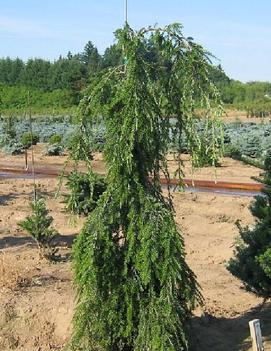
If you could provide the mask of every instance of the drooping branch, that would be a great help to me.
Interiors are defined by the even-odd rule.
[[[82,123],[103,123],[106,130],[106,143],[104,154],[107,165],[106,190],[97,202],[97,206],[90,214],[86,224],[79,236],[74,249],[75,280],[78,293],[78,304],[74,320],[75,330],[73,341],[74,349],[117,351],[125,350],[138,351],[157,350],[178,351],[188,348],[185,331],[188,318],[195,303],[200,302],[201,297],[195,276],[185,262],[184,243],[174,219],[173,206],[164,198],[160,182],[161,172],[169,179],[167,156],[173,138],[177,144],[177,149],[181,151],[183,135],[187,140],[190,151],[195,159],[201,156],[203,144],[197,126],[198,119],[195,114],[197,109],[205,110],[208,121],[206,128],[209,137],[210,149],[216,158],[217,133],[212,132],[218,128],[213,115],[220,112],[219,96],[209,78],[209,58],[203,48],[182,35],[181,26],[176,24],[163,28],[149,28],[135,32],[127,25],[116,33],[118,47],[122,50],[124,64],[118,68],[104,71],[93,81],[80,105],[79,114]]]

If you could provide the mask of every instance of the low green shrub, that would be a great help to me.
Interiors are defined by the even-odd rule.
[[[225,157],[229,157],[232,158],[236,160],[240,160],[242,155],[241,154],[241,153],[238,147],[235,147],[237,146],[227,144],[224,149],[224,155]]]
[[[21,143],[25,148],[29,148],[32,145],[36,145],[38,143],[39,139],[39,135],[36,133],[26,132],[21,135],[21,140],[20,138]]]
[[[52,259],[56,252],[56,248],[53,246],[52,242],[55,237],[58,234],[56,230],[51,227],[53,221],[53,217],[49,215],[49,211],[46,207],[45,200],[41,198],[30,203],[31,214],[22,221],[17,224],[26,231],[30,235],[34,238],[37,243],[40,250],[40,254],[44,257],[48,259]]]
[[[44,156],[61,156],[63,154],[64,150],[62,145],[58,143],[54,143],[56,144],[48,145],[45,148]]]
[[[24,153],[25,149],[23,145],[15,140],[13,139],[14,140],[5,141],[7,142],[3,145],[2,149],[6,154],[13,155],[18,155]]]
[[[248,156],[244,155],[241,155],[241,156],[240,160],[245,163],[253,166],[259,168],[264,169],[264,164],[262,160],[258,158],[252,158]]]
[[[1,148],[5,147],[5,145],[9,144],[12,140],[15,141],[15,140],[11,138],[6,134],[2,134],[1,136],[0,134],[0,146]]]
[[[58,134],[55,134],[51,136],[50,137],[48,140],[48,144],[52,145],[55,144],[60,144],[62,141],[62,136]]]

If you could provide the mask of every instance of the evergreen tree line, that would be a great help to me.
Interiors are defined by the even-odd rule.
[[[25,108],[27,91],[31,92],[31,101],[34,106],[46,107],[66,107],[76,105],[79,101],[81,97],[81,93],[95,75],[100,71],[105,68],[119,64],[120,54],[114,45],[106,49],[104,55],[99,54],[97,48],[89,41],[86,45],[82,53],[73,54],[69,51],[66,57],[61,56],[53,62],[38,58],[32,58],[25,62],[19,58],[13,59],[8,57],[0,59],[0,101],[2,109],[17,108]]]
[[[80,92],[87,84],[90,78],[102,69],[106,67],[118,64],[120,55],[116,50],[114,45],[105,50],[104,55],[100,55],[96,47],[89,41],[86,45],[83,52],[73,55],[69,51],[66,57],[60,56],[57,61],[52,62],[39,58],[32,58],[25,62],[19,58],[13,59],[8,57],[0,59],[0,82],[7,85],[20,85],[32,88],[42,89],[44,91],[52,91],[58,89],[68,89],[74,92]]]
[[[215,83],[219,89],[221,94],[222,101],[228,106],[238,109],[246,110],[248,115],[253,116],[264,117],[271,114],[271,82],[266,82],[252,81],[245,83],[235,80],[229,78],[225,73],[220,65],[213,68],[212,78]]]
[[[0,88],[2,108],[6,109],[11,108],[23,108],[25,103],[25,92],[30,90],[34,97],[33,104],[42,107],[66,107],[78,104],[81,97],[81,93],[95,75],[105,68],[117,66],[121,63],[121,53],[115,44],[107,48],[102,56],[90,40],[85,46],[83,52],[75,54],[68,52],[67,56],[63,57],[61,56],[53,62],[39,58],[32,58],[25,62],[19,58],[13,59],[8,57],[0,59]],[[229,78],[223,70],[221,65],[213,66],[212,73],[212,79],[219,89],[221,93],[222,100],[225,104],[237,108],[247,110],[250,115],[263,115],[271,113],[271,83],[267,82],[253,82],[243,83]],[[150,52],[150,59],[155,59],[156,53]]]

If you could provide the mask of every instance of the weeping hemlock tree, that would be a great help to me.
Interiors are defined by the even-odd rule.
[[[175,351],[187,349],[186,327],[188,318],[195,303],[201,300],[195,276],[185,261],[184,243],[174,219],[171,196],[163,197],[160,182],[161,173],[169,180],[166,158],[172,138],[181,150],[181,136],[184,132],[195,163],[202,152],[201,138],[197,135],[196,121],[194,115],[195,107],[206,111],[206,116],[210,119],[209,144],[215,162],[218,155],[217,124],[213,118],[220,110],[219,99],[215,89],[209,78],[210,61],[204,49],[189,39],[185,39],[178,23],[162,28],[148,28],[135,32],[127,25],[116,33],[117,43],[123,54],[123,65],[101,72],[89,88],[89,92],[81,102],[80,111],[82,132],[86,123],[102,123],[106,128],[106,144],[104,154],[108,169],[106,190],[99,199],[97,206],[91,213],[75,244],[74,253],[75,279],[78,295],[78,302],[74,319],[74,333],[72,343],[75,350]],[[170,121],[169,116],[175,116],[174,124]]]

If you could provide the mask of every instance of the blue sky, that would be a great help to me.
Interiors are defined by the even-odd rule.
[[[244,81],[256,80],[271,81],[271,0],[265,0],[140,0],[129,0],[129,22],[132,27],[138,28],[156,23],[162,25],[174,22],[181,22],[184,27],[184,34],[192,37],[215,55],[219,59],[227,74],[232,78]],[[122,26],[124,21],[124,0],[0,0],[0,57],[19,57],[25,60],[30,57],[40,57],[52,60],[58,58],[59,54],[66,55],[69,50],[73,53],[81,52],[88,39],[92,41],[101,52],[114,41],[113,31]]]

